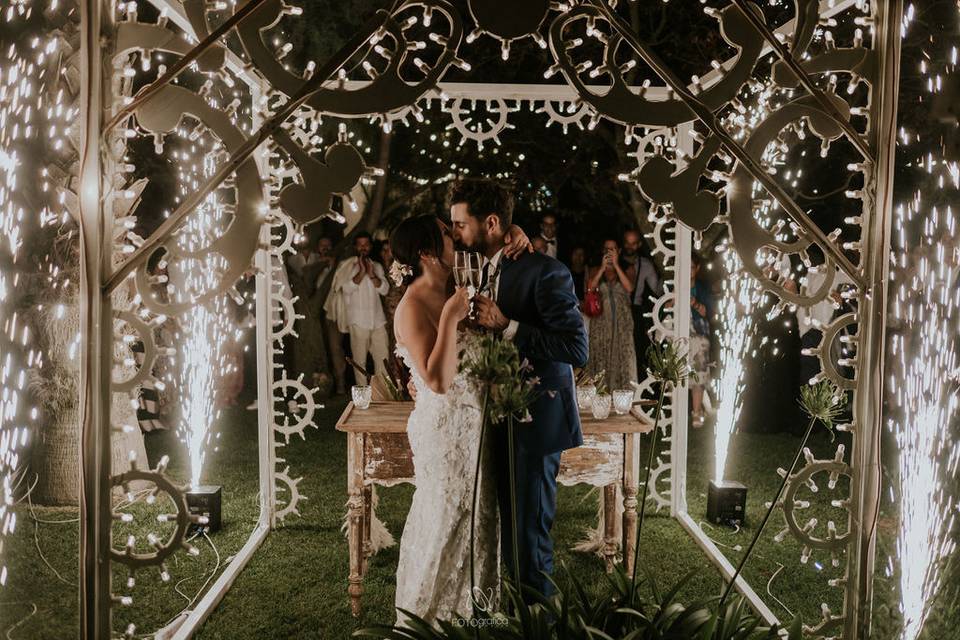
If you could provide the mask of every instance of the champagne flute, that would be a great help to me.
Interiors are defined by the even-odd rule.
[[[468,266],[468,252],[464,251],[456,251],[453,271],[456,287],[462,287],[467,286],[468,274],[467,276]]]
[[[480,288],[482,280],[482,266],[480,253],[474,252],[469,252],[466,257],[466,280],[471,301],[470,320],[476,320],[476,309],[473,300],[480,292]]]
[[[468,285],[472,288],[471,297],[479,293],[482,280],[482,267],[480,254],[476,252],[470,252],[467,256],[467,279]]]

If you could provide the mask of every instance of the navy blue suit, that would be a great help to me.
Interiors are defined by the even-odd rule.
[[[545,575],[553,572],[553,544],[550,535],[556,508],[557,477],[561,452],[583,443],[572,368],[585,366],[588,356],[588,341],[569,269],[558,261],[540,253],[524,254],[514,261],[503,257],[497,289],[497,304],[505,316],[519,324],[514,340],[520,353],[533,367],[533,375],[540,378],[536,400],[531,408],[532,422],[516,424],[515,431],[518,538],[521,582],[547,596],[554,590]],[[494,447],[501,521],[501,547],[506,570],[513,575],[507,431],[505,427],[494,429]]]

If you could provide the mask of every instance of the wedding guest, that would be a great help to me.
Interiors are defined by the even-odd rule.
[[[373,369],[378,373],[384,372],[384,361],[389,355],[389,342],[386,331],[386,319],[380,297],[388,292],[389,284],[382,266],[369,257],[373,247],[371,234],[362,231],[354,237],[355,257],[344,260],[335,273],[331,294],[340,293],[342,309],[335,311],[341,332],[345,327],[350,336],[350,343],[353,361],[367,369],[367,356],[372,355],[374,363]]]
[[[387,322],[387,331],[391,353],[393,349],[395,338],[394,339],[393,322],[396,309],[406,289],[405,285],[398,285],[391,279],[387,277],[389,288],[383,299],[384,311]],[[383,241],[380,251],[381,262],[386,273],[389,274],[394,261],[394,258],[389,239]]]
[[[298,244],[296,253],[291,256],[287,259],[287,268],[296,278],[303,278],[306,268],[315,264],[319,258],[318,254],[312,250],[306,238]]]
[[[553,258],[557,258],[558,254],[557,234],[558,226],[556,217],[552,214],[546,214],[542,216],[540,223],[540,234],[530,240],[534,245],[535,249],[539,251],[537,247],[537,242],[538,238],[542,240],[545,246],[545,250],[540,252]]]
[[[548,246],[546,241],[542,237],[538,236],[531,240],[534,250],[542,254],[548,255]]]
[[[283,366],[295,377],[302,375],[308,380],[315,380],[318,374],[324,375],[329,368],[328,353],[323,336],[323,322],[320,301],[315,297],[317,274],[323,267],[319,251],[314,251],[305,237],[297,247],[297,252],[288,258],[286,271],[280,274],[280,278],[286,278],[286,283],[280,283],[281,290],[288,290],[283,296],[293,300],[293,311],[299,318],[296,329],[299,339],[291,334],[283,338]]]
[[[662,283],[649,251],[639,231],[631,229],[624,232],[622,258],[624,263],[634,268],[636,275],[635,286],[631,301],[634,332],[634,338],[638,372],[642,374],[645,370],[644,358],[650,342],[649,332],[653,325],[652,319],[644,316],[653,310],[654,304],[650,297],[659,297],[662,293]]]
[[[326,303],[333,303],[331,299],[339,296],[331,296],[333,278],[337,268],[337,262],[334,252],[334,243],[331,238],[324,236],[317,241],[317,260],[313,270],[315,274],[314,289],[314,302],[312,306],[320,324],[320,336],[324,344],[327,357],[325,366],[314,374],[314,383],[322,392],[332,380],[333,387],[332,391],[338,394],[345,394],[346,380],[346,364],[343,346],[345,330],[342,334],[337,323],[336,314],[331,315]]]
[[[703,403],[704,390],[709,381],[710,343],[711,335],[711,319],[713,311],[713,302],[709,284],[699,278],[702,260],[698,254],[691,253],[691,277],[690,296],[691,318],[689,356],[695,376],[694,381],[691,385],[691,411],[692,423],[695,428],[702,427],[705,421]]]
[[[333,241],[328,237],[323,236],[317,241],[316,255],[316,262],[319,267],[315,282],[315,289],[321,289],[329,277],[333,274],[336,264],[336,260],[333,251]]]
[[[586,370],[592,375],[605,371],[604,379],[610,390],[630,388],[630,382],[637,381],[637,364],[635,355],[631,309],[631,297],[636,279],[634,268],[624,264],[620,258],[620,247],[615,239],[606,239],[603,244],[602,263],[591,270],[588,283],[588,291],[597,292],[601,301],[601,314],[590,319],[589,336],[589,347],[590,359]]]
[[[586,251],[583,247],[579,246],[573,249],[570,255],[570,271],[573,277],[576,294],[578,299],[582,304],[586,289],[586,284],[588,272],[586,260]]]

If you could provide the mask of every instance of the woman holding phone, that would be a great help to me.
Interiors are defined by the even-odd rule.
[[[636,279],[635,267],[623,263],[620,259],[620,246],[615,239],[606,239],[603,243],[601,264],[590,271],[587,285],[589,290],[597,291],[601,299],[601,313],[591,319],[589,327],[589,345],[590,361],[587,366],[588,373],[593,375],[605,370],[605,381],[610,390],[630,388],[629,383],[638,379],[634,344],[631,299]]]

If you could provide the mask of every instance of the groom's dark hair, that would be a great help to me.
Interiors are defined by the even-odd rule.
[[[514,206],[514,200],[511,188],[507,184],[484,178],[459,178],[451,183],[448,188],[447,201],[447,209],[456,204],[463,203],[467,204],[470,215],[481,220],[490,214],[497,214],[504,231],[511,225]]]

